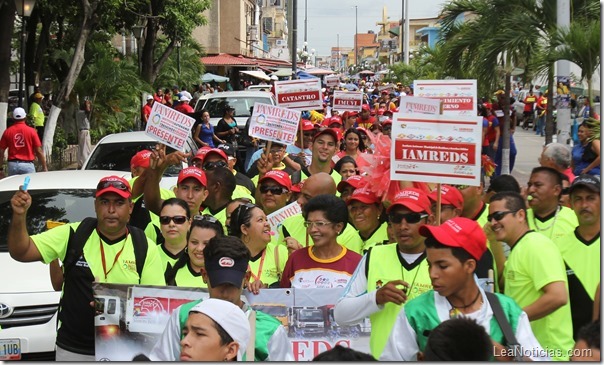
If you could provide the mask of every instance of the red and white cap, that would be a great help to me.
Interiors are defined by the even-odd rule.
[[[259,184],[264,181],[269,179],[274,181],[281,186],[286,188],[288,190],[292,191],[292,184],[290,176],[286,172],[279,170],[271,170],[266,173],[258,182]]]
[[[347,186],[351,186],[355,189],[361,188],[362,187],[366,185],[367,181],[360,175],[353,175],[344,180],[340,181],[337,186],[337,191],[341,193]]]
[[[439,226],[434,226],[424,225],[419,228],[419,232],[422,236],[427,237],[431,236],[445,246],[462,248],[478,261],[487,250],[487,238],[483,230],[476,221],[462,217],[457,217],[448,220]]]
[[[196,167],[188,167],[181,170],[178,176],[177,183],[178,185],[183,181],[189,178],[192,178],[198,181],[202,186],[207,187],[207,179],[204,171]]]
[[[426,193],[418,189],[412,188],[407,188],[398,192],[395,196],[393,202],[387,210],[388,213],[392,211],[395,207],[400,206],[404,207],[412,211],[417,213],[424,212],[431,214],[431,204],[429,199]]]
[[[146,168],[150,167],[150,157],[152,153],[150,150],[142,150],[138,152],[131,158],[131,164],[130,162],[131,168],[141,167]]]
[[[456,188],[452,186],[448,185],[441,185],[441,204],[446,205],[451,205],[459,209],[463,209],[463,203],[464,205],[463,196],[460,191]],[[437,190],[433,190],[428,196],[432,201],[437,202]]]
[[[346,202],[348,206],[355,200],[365,204],[376,204],[380,202],[380,200],[370,189],[365,187],[355,189],[353,193]]]
[[[98,183],[95,195],[97,197],[107,193],[115,193],[124,198],[131,198],[131,189],[130,185],[127,180],[121,177],[115,175],[111,175],[103,178]]]
[[[218,148],[212,148],[205,153],[204,159],[208,157],[211,154],[216,154],[226,161],[228,161],[228,157],[224,151],[222,149]]]

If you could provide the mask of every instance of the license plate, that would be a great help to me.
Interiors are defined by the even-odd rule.
[[[20,339],[2,339],[0,342],[0,361],[13,360],[21,360],[21,352]]]

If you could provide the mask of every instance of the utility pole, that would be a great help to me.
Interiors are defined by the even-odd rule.
[[[339,32],[337,35],[337,57],[337,64],[336,71],[340,72],[341,60],[340,62],[341,53],[340,55],[339,37]]]
[[[296,53],[297,45],[297,0],[292,0],[292,30],[291,34],[292,40],[291,44],[292,44],[291,52],[292,66],[292,79],[297,79],[297,51]]]
[[[405,64],[409,64],[409,11],[409,1],[411,0],[403,0],[404,8],[404,16],[405,14],[404,21],[404,62]]]
[[[354,44],[355,50],[355,64],[357,67],[358,69],[358,46],[357,42],[358,34],[358,6],[355,6],[355,40]]]
[[[559,132],[556,142],[569,145],[571,140],[570,131],[571,124],[570,117],[570,94],[559,94],[557,97],[557,128]],[[570,25],[570,0],[557,0],[557,24],[558,28],[563,28],[568,29]],[[559,60],[557,63],[557,76],[568,79],[570,75],[570,62],[567,60]],[[549,90],[549,99],[554,100],[553,96],[557,89],[558,82],[560,82],[560,78],[556,80],[556,85],[553,90]]]
[[[308,22],[307,13],[307,0],[305,0],[305,10],[304,27],[304,41],[306,44],[307,40],[307,20]]]

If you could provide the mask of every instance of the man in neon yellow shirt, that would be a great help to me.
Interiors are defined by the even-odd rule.
[[[11,199],[11,205],[13,212],[8,231],[8,248],[12,257],[21,262],[41,261],[47,264],[58,258],[64,261],[64,283],[59,314],[60,324],[57,334],[56,361],[95,361],[94,308],[90,305],[94,301],[92,282],[110,283],[154,285],[165,285],[161,261],[155,243],[147,239],[141,229],[127,225],[132,209],[131,191],[129,183],[123,178],[116,176],[109,176],[100,180],[95,195],[96,226],[84,242],[77,243],[70,238],[78,235],[74,233],[82,223],[69,223],[30,237],[26,227],[27,212],[32,203],[32,197],[20,188]],[[139,272],[140,261],[136,257],[143,258],[144,262]],[[79,255],[69,255],[72,250],[80,251]],[[136,237],[143,238],[140,242]]]
[[[552,351],[551,358],[559,360],[568,360],[568,351],[573,347],[571,311],[569,302],[568,285],[564,262],[559,250],[551,240],[540,233],[530,230],[527,220],[527,210],[524,199],[518,192],[500,192],[491,197],[488,220],[497,240],[509,244],[511,250],[504,269],[505,287],[505,294],[513,298],[528,316],[535,336],[543,348]]]
[[[41,106],[41,103],[44,97],[41,93],[37,93],[32,96],[34,100],[30,107],[28,115],[29,119],[33,122],[35,128],[36,128],[40,141],[43,142],[44,127],[45,117],[43,110]]]

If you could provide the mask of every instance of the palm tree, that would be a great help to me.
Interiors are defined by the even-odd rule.
[[[592,79],[594,74],[600,65],[600,31],[601,23],[599,19],[592,19],[592,20],[573,22],[569,28],[559,29],[554,38],[562,45],[557,51],[556,58],[568,60],[578,65],[581,69],[581,81],[586,81],[588,88],[588,99],[592,102]],[[590,108],[590,116],[593,116],[593,108]]]

